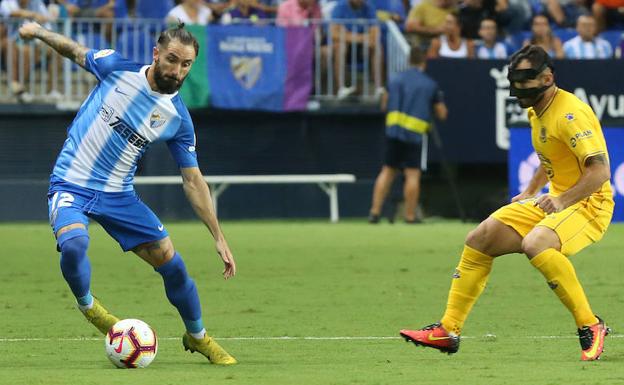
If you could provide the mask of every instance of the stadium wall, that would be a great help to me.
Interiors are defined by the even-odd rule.
[[[341,216],[366,216],[373,182],[380,166],[383,154],[383,114],[376,109],[356,107],[351,109],[323,109],[314,112],[282,113],[212,110],[196,110],[192,112],[198,138],[198,153],[204,173],[216,175],[233,174],[352,173],[359,179],[356,184],[339,186]],[[509,90],[503,61],[436,60],[429,63],[428,70],[445,92],[450,111],[449,121],[438,126],[451,172],[459,181],[461,199],[470,217],[479,219],[508,198],[506,170],[509,136],[508,125],[522,118],[522,112],[504,103]],[[51,107],[0,105],[1,126],[0,132],[0,220],[38,220],[46,218],[45,195],[48,175],[75,113],[58,111]],[[325,217],[329,214],[326,196],[314,185],[266,186],[231,186],[220,200],[220,216],[224,218]],[[621,62],[616,60],[556,61],[558,84],[585,99],[594,109],[605,127],[624,127],[624,79],[621,75]],[[446,181],[446,169],[440,166],[440,152],[430,145],[430,170],[424,178],[422,200],[427,214],[457,216],[455,204]],[[179,186],[155,187],[141,186],[138,190],[143,197],[164,219],[187,219],[193,216]],[[172,175],[178,172],[165,146],[154,145],[140,164],[139,175]],[[618,146],[610,151],[623,151]]]

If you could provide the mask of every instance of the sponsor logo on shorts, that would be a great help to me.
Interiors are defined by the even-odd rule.
[[[164,224],[163,226],[162,224],[158,226],[158,230],[161,231],[165,230],[164,229]]]
[[[452,276],[452,278],[461,278],[461,275],[459,270],[457,269],[455,269],[455,271]]]

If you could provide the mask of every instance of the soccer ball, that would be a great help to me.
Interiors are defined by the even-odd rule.
[[[156,355],[158,346],[156,334],[150,326],[141,320],[135,319],[124,319],[114,324],[108,332],[105,338],[105,344],[106,354],[113,364],[120,368],[145,368],[152,362]]]

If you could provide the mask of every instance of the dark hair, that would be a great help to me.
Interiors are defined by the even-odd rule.
[[[550,68],[554,71],[554,67],[551,59],[547,52],[541,47],[536,45],[528,45],[513,54],[510,59],[510,69],[515,69],[519,63],[523,60],[528,60],[531,65],[531,68],[537,70],[544,65]]]
[[[483,23],[485,21],[490,21],[494,23],[496,28],[498,29],[498,23],[496,19],[492,17],[486,17],[482,19],[480,23]]]
[[[181,43],[185,45],[193,45],[195,52],[197,57],[199,50],[199,45],[195,37],[188,31],[184,28],[185,24],[183,22],[179,22],[177,26],[168,29],[161,32],[159,36],[157,41],[159,46],[167,47],[171,40],[177,40]]]
[[[421,49],[417,46],[412,46],[410,52],[410,64],[413,65],[417,66],[422,64],[426,61],[426,57],[422,49]]]

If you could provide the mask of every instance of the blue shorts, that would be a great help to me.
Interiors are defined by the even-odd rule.
[[[128,251],[139,245],[165,238],[169,235],[158,218],[147,205],[142,202],[135,191],[123,192],[106,192],[89,189],[67,182],[55,176],[52,176],[48,193],[48,203],[50,223],[55,234],[62,227],[76,223],[81,223],[88,227],[89,218],[98,222],[105,230],[111,236],[118,242],[124,251]]]

